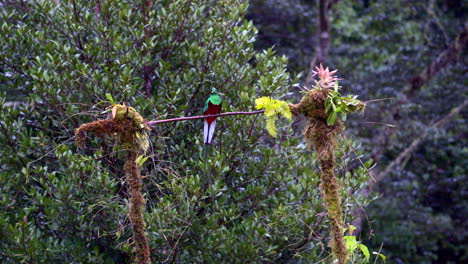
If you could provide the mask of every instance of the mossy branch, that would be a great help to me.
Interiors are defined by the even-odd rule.
[[[147,134],[150,130],[146,122],[134,108],[123,105],[114,105],[112,111],[112,115],[111,119],[96,121],[81,125],[75,132],[75,139],[78,146],[84,146],[87,133],[93,133],[99,137],[106,137],[114,139],[117,145],[127,150],[127,156],[124,167],[126,179],[129,186],[130,193],[129,216],[132,228],[134,245],[135,262],[139,264],[147,264],[151,263],[148,241],[145,233],[146,225],[144,219],[145,200],[142,193],[142,179],[140,173],[140,168],[136,161],[139,154],[146,152],[149,145]]]
[[[289,104],[291,112],[296,116],[302,114],[307,117],[307,124],[303,131],[304,138],[309,148],[313,149],[318,153],[321,172],[321,182],[319,187],[327,209],[328,216],[331,222],[332,236],[329,244],[335,257],[339,264],[344,264],[347,259],[346,243],[344,239],[343,232],[344,225],[341,204],[340,186],[334,172],[336,165],[335,157],[337,136],[342,133],[344,129],[343,120],[336,119],[336,114],[341,111],[345,114],[357,111],[363,111],[366,104],[358,100],[353,96],[341,97],[338,90],[337,78],[333,77],[333,72],[326,70],[321,66],[316,73],[320,76],[320,81],[316,83],[316,87],[310,90],[306,93],[298,104]],[[333,91],[328,88],[334,87]],[[329,104],[335,104],[333,107]]]
[[[129,207],[129,216],[132,227],[134,245],[135,249],[135,262],[139,264],[146,264],[150,263],[150,252],[147,237],[145,232],[146,226],[144,219],[145,200],[142,194],[142,188],[143,182],[140,173],[140,168],[136,161],[139,152],[130,150],[127,154],[127,158],[124,167],[127,181],[129,185],[130,196]]]

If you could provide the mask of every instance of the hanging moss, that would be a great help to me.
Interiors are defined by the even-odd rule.
[[[295,115],[303,114],[307,119],[307,123],[303,131],[304,138],[309,148],[317,152],[319,158],[321,173],[321,183],[319,187],[326,206],[329,219],[330,219],[332,231],[332,237],[329,244],[332,250],[334,256],[340,264],[345,264],[347,257],[347,253],[343,233],[344,226],[341,205],[340,186],[334,173],[336,144],[337,137],[343,132],[344,126],[342,121],[338,120],[331,126],[327,126],[327,115],[325,112],[325,102],[329,94],[329,89],[316,88],[311,90],[301,99],[300,103],[289,105],[291,112]],[[363,109],[365,103],[362,103],[361,107],[355,109]]]
[[[140,173],[140,168],[136,162],[137,156],[143,154],[148,150],[149,143],[147,134],[150,130],[146,122],[134,108],[123,105],[114,105],[112,111],[112,116],[110,119],[94,121],[89,123],[83,124],[75,131],[75,139],[78,146],[83,147],[88,133],[93,133],[98,137],[105,137],[114,139],[117,145],[128,151],[124,168],[126,177],[130,192],[129,217],[132,227],[134,246],[135,262],[139,264],[146,264],[150,263],[150,255],[148,243],[145,231],[146,227],[144,216],[145,200],[142,193],[142,179]]]
[[[135,262],[139,264],[145,264],[150,263],[150,256],[148,243],[146,233],[145,234],[146,226],[143,215],[144,217],[145,200],[142,194],[142,179],[140,173],[140,169],[136,162],[138,154],[136,151],[129,151],[127,155],[127,159],[124,166],[127,181],[129,185],[130,196],[129,213],[129,217],[132,227],[133,237],[135,252]]]

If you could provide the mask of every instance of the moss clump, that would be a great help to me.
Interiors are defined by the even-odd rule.
[[[327,120],[328,116],[325,111],[325,102],[329,94],[329,89],[322,88],[318,87],[309,91],[301,100],[299,104],[289,104],[291,111],[294,115],[303,114],[307,119],[307,124],[303,131],[304,138],[309,147],[318,153],[321,172],[321,179],[320,190],[326,206],[332,229],[332,237],[329,244],[334,255],[340,264],[344,264],[347,258],[347,254],[345,242],[343,236],[343,228],[344,226],[341,205],[340,187],[334,173],[336,144],[337,137],[343,132],[344,126],[342,121],[338,120],[331,126],[327,125]],[[364,108],[364,102],[361,107],[357,107],[356,110]]]
[[[101,120],[83,124],[75,131],[75,139],[78,146],[84,146],[87,133],[93,133],[99,137],[106,137],[114,139],[118,146],[127,150],[127,158],[124,167],[126,177],[130,192],[129,216],[132,228],[134,244],[135,262],[139,264],[146,264],[151,263],[148,243],[145,231],[146,227],[144,220],[144,216],[145,200],[142,194],[142,179],[140,173],[140,168],[136,162],[137,156],[144,153],[148,150],[149,143],[147,134],[150,129],[146,122],[134,108],[123,105],[114,105],[112,111],[112,115],[111,119]]]
[[[86,140],[87,133],[93,133],[98,137],[106,137],[114,139],[117,145],[125,149],[146,152],[149,145],[148,137],[147,135],[150,129],[146,122],[134,108],[123,105],[114,105],[112,111],[112,117],[109,119],[99,120],[81,125],[75,132],[75,141],[78,146],[83,147]]]

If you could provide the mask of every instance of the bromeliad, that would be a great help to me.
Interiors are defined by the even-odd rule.
[[[204,115],[212,115],[219,114],[221,110],[222,103],[222,99],[219,94],[217,90],[213,87],[212,90],[211,94],[207,100],[206,101],[204,107]],[[204,144],[211,144],[215,128],[216,122],[216,118],[218,117],[206,117],[204,123]]]

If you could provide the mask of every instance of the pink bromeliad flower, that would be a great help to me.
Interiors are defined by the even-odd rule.
[[[325,70],[322,65],[321,63],[319,68],[316,65],[316,71],[312,71],[313,75],[314,76],[318,75],[319,79],[320,80],[315,82],[322,88],[330,88],[334,86],[335,82],[335,81],[342,80],[333,75],[338,71],[336,70],[330,72],[328,66]]]

